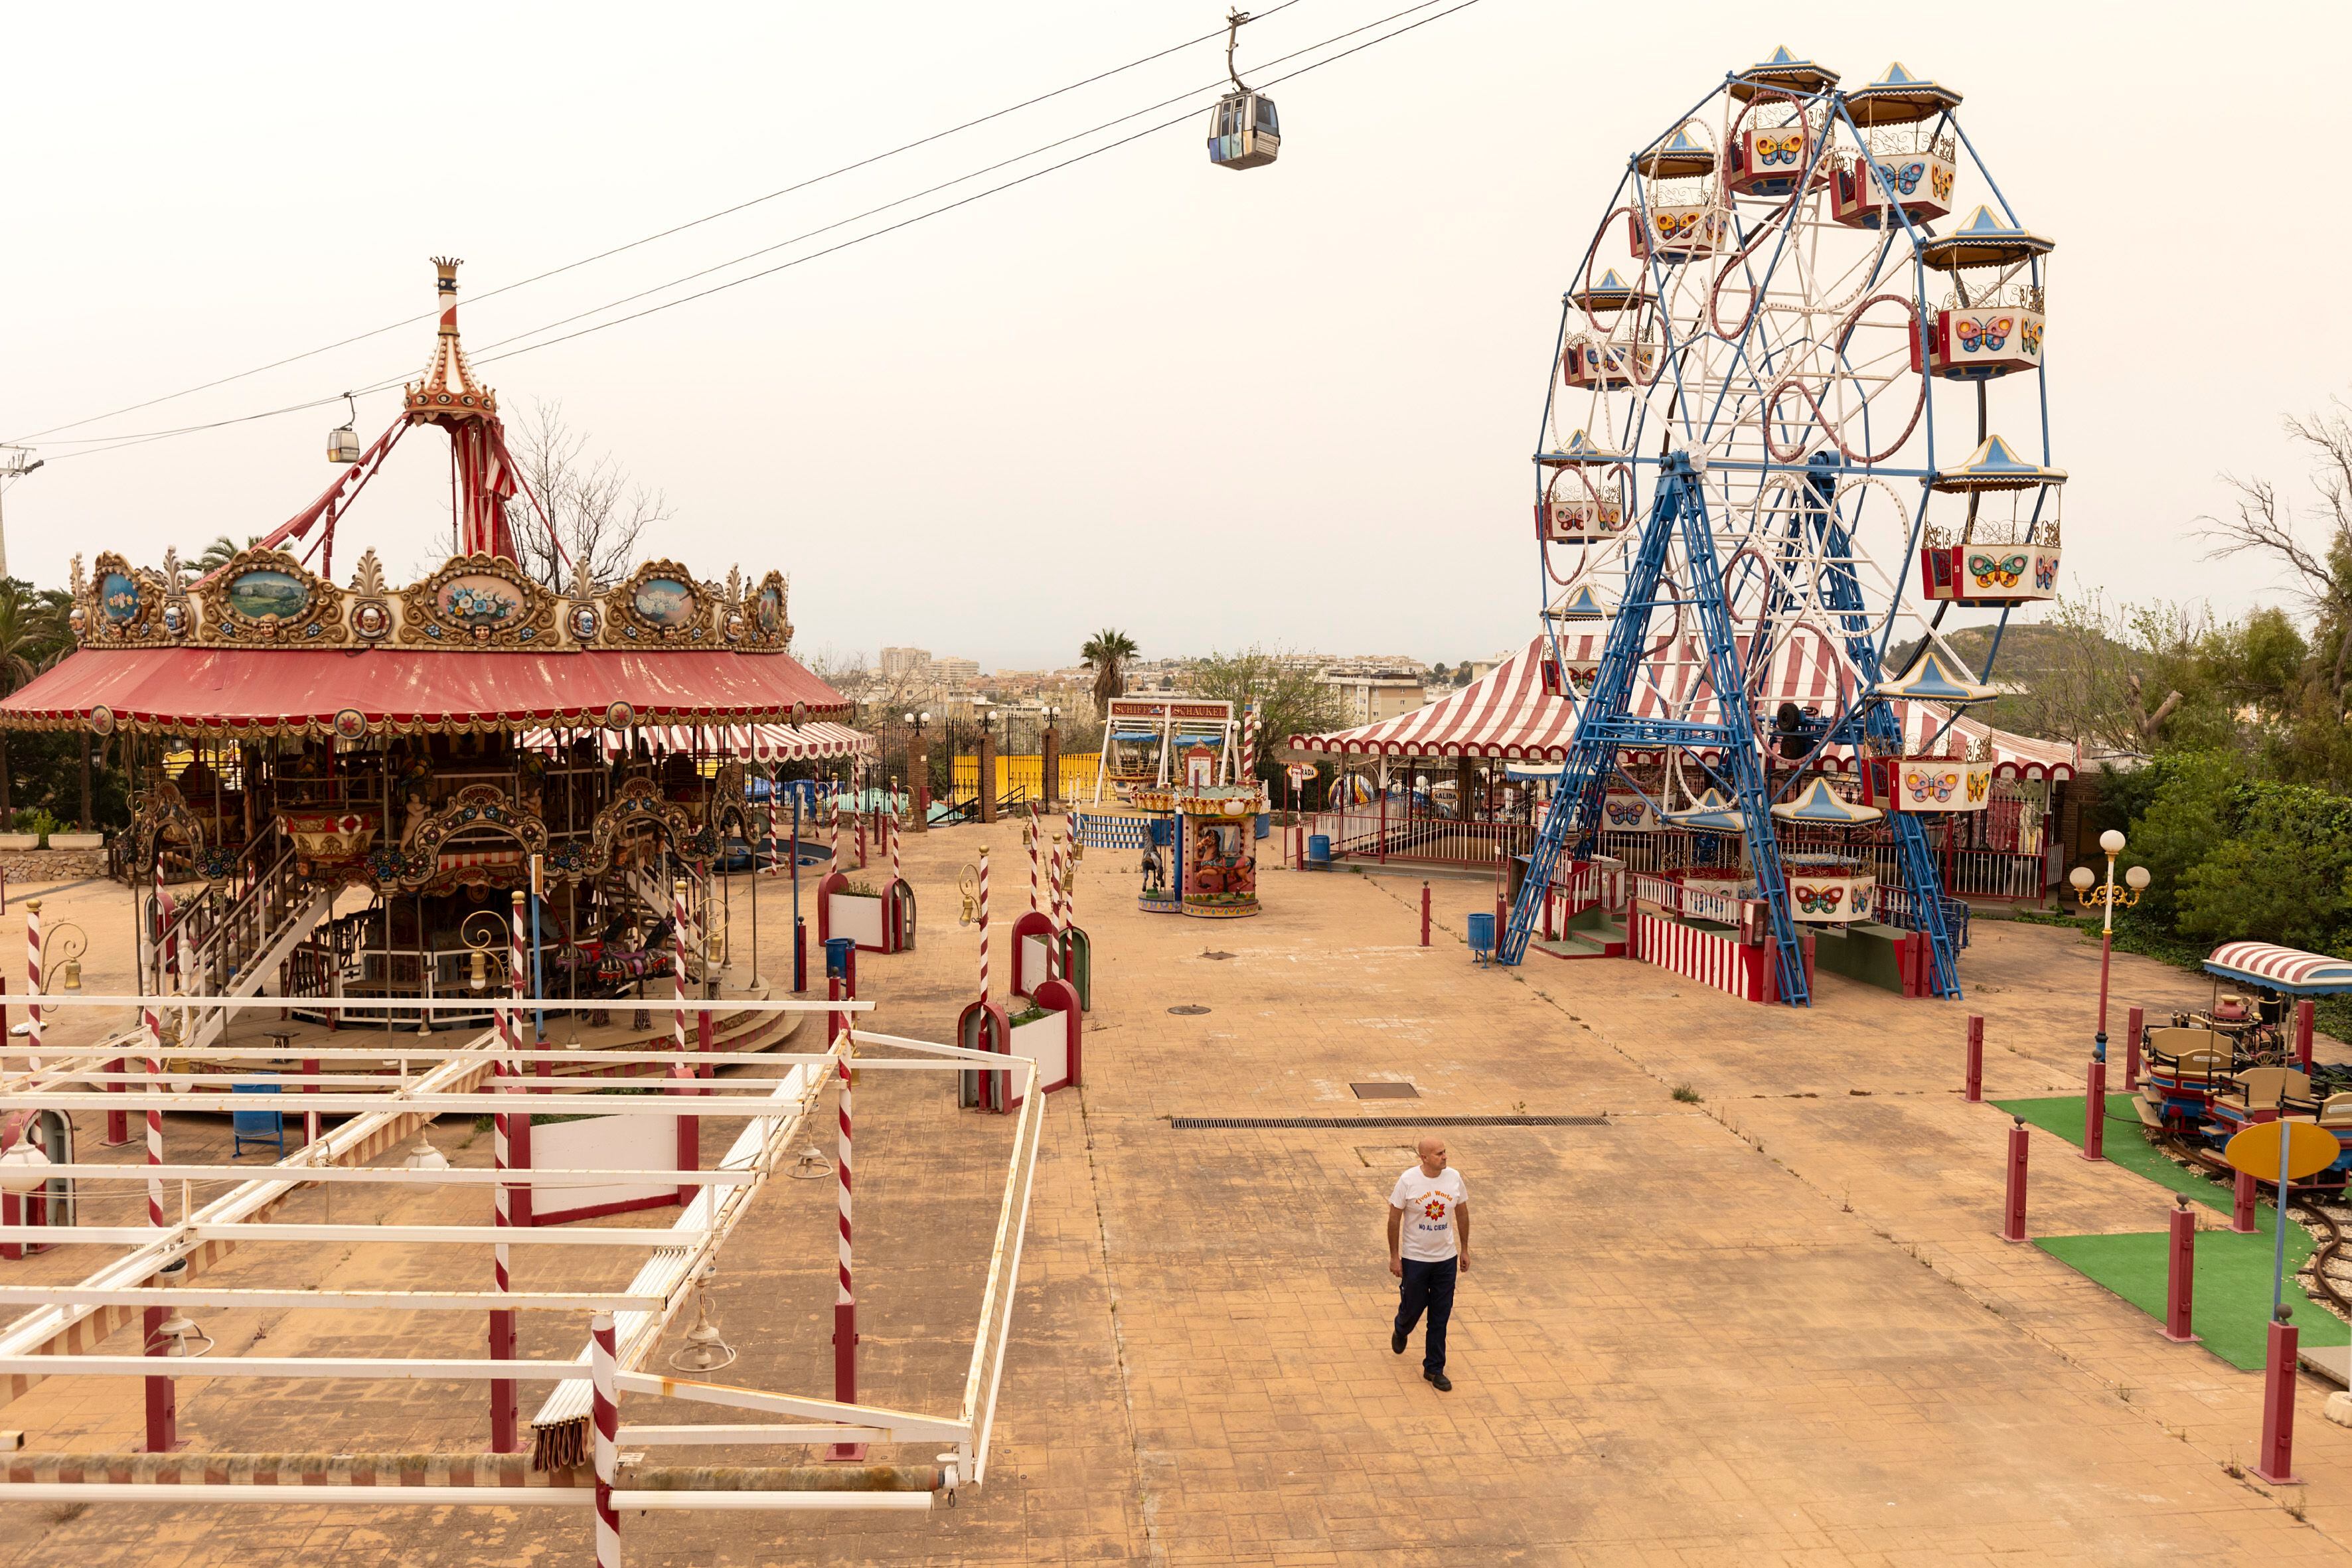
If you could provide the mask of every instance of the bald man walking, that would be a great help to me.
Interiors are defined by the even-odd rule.
[[[1401,1173],[1390,1195],[1387,1228],[1391,1273],[1400,1279],[1400,1302],[1391,1336],[1391,1352],[1403,1354],[1412,1331],[1427,1311],[1423,1376],[1441,1392],[1451,1392],[1452,1384],[1444,1371],[1446,1337],[1457,1275],[1469,1269],[1470,1225],[1466,1206],[1466,1187],[1458,1173],[1449,1168],[1444,1141],[1431,1135],[1418,1143],[1419,1163]]]

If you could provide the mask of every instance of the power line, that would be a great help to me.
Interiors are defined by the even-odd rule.
[[[476,302],[523,288],[624,253],[828,181],[1123,73],[1223,36],[1222,31],[1212,31],[1123,64],[796,183],[470,297]],[[26,442],[173,401],[313,357],[435,318],[438,311],[427,310],[312,349],[96,416],[90,416],[15,438]],[[1300,0],[1284,0],[1252,19],[1261,19],[1295,5]],[[118,440],[129,444],[153,437],[144,436],[89,438],[92,441]],[[186,430],[210,428],[215,426],[189,426]]]
[[[468,354],[474,363],[484,365],[589,335],[714,295],[878,238],[1009,190],[1193,120],[1199,111],[1194,108],[1113,141],[978,192],[825,247],[670,300],[499,353]],[[487,348],[514,342],[683,283],[981,175],[1206,90],[1197,89],[1052,142],[847,219],[541,326],[495,342]],[[54,459],[58,461],[330,405],[350,395],[340,393],[278,408],[200,424],[125,437]],[[1263,80],[1259,91],[1305,75],[1478,4],[1478,0],[1459,0],[1446,8],[1297,69]],[[1440,2],[1422,2],[1266,63],[1273,64],[1297,58]],[[360,395],[402,384],[403,377],[396,376],[355,389]]]

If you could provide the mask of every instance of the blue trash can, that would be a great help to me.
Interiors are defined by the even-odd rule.
[[[1493,958],[1496,942],[1496,916],[1491,910],[1469,913],[1466,920],[1467,939],[1474,959],[1483,964]]]
[[[1330,837],[1327,835],[1310,835],[1307,839],[1307,863],[1309,868],[1328,869],[1330,863]]]
[[[825,941],[825,973],[828,978],[837,976],[846,979],[852,974],[853,953],[856,948],[856,939],[845,937],[835,937]]]

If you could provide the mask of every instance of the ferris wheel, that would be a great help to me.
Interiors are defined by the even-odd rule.
[[[1767,900],[1784,907],[1765,816],[1832,753],[1900,752],[1904,740],[1891,703],[1932,700],[1947,712],[1993,692],[1947,637],[1954,606],[2011,611],[2056,594],[2063,470],[2052,467],[2044,357],[2049,241],[2021,221],[1958,121],[1959,92],[1895,65],[1869,84],[1841,91],[1837,72],[1784,50],[1726,80],[1635,150],[1567,289],[1535,472],[1546,629],[1594,750],[1563,774],[1565,834],[1591,836],[1600,776],[1627,746],[1708,763],[1672,780],[1721,783],[1745,818]],[[1937,991],[1957,994],[1948,938],[1937,937]],[[1923,845],[1913,889],[1941,901]]]

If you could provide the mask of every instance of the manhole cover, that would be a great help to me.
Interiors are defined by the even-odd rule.
[[[1374,1081],[1351,1083],[1350,1088],[1360,1100],[1400,1100],[1419,1098],[1417,1088],[1409,1082]]]
[[[1232,960],[1235,955],[1230,952],[1216,951],[1214,952],[1204,952],[1201,956],[1205,959],[1214,961]]]
[[[1182,1005],[1170,1007],[1167,1011],[1171,1015],[1191,1016],[1206,1015],[1212,1010],[1206,1006],[1196,1005]]]

